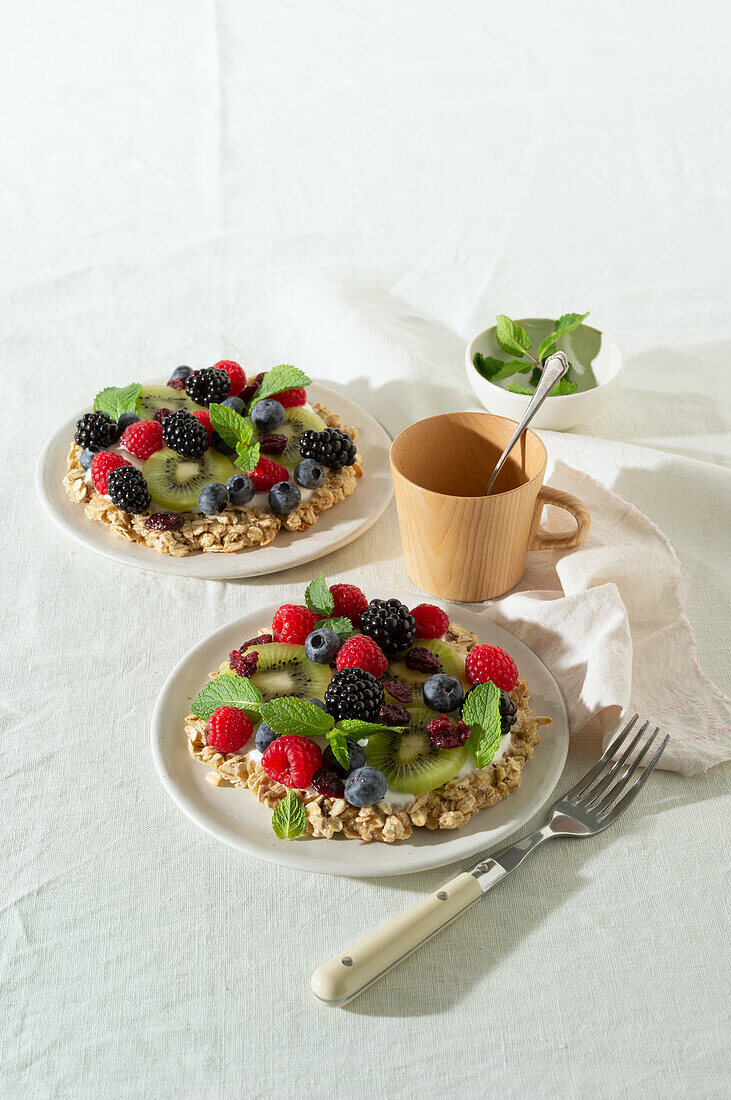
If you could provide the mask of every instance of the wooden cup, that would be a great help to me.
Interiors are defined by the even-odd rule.
[[[430,595],[466,602],[482,601],[505,593],[516,585],[525,571],[528,550],[565,549],[582,543],[590,530],[590,515],[582,503],[573,495],[542,485],[548,454],[537,434],[528,429],[511,453],[489,497],[483,492],[502,452],[517,426],[513,421],[487,413],[461,412],[434,416],[412,424],[397,436],[389,452],[406,569],[412,580]],[[576,530],[568,535],[552,535],[539,525],[544,504],[554,504],[569,511],[576,519]]]

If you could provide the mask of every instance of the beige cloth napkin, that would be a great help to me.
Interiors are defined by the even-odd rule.
[[[584,545],[569,551],[530,552],[526,573],[515,591],[485,605],[489,616],[521,638],[548,666],[562,689],[568,710],[571,733],[598,726],[607,744],[622,715],[636,712],[655,721],[671,738],[659,766],[689,775],[731,758],[731,702],[704,674],[697,663],[694,637],[684,611],[679,561],[669,541],[648,517],[593,478],[557,460],[548,479],[552,485],[581,497],[592,515],[592,529]],[[574,521],[551,507],[543,523],[551,530],[567,530]],[[561,442],[550,432],[553,454]]]

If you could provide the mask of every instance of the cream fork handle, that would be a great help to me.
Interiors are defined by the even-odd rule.
[[[346,1004],[398,963],[404,959],[483,896],[483,887],[472,873],[464,872],[383,926],[317,969],[312,976],[311,985],[313,993],[323,1004],[334,1007]]]

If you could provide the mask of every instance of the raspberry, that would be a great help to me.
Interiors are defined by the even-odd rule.
[[[161,512],[149,516],[145,523],[146,527],[153,530],[166,531],[180,529],[184,524],[184,517],[181,513],[167,512]]]
[[[91,479],[95,489],[104,496],[108,493],[108,475],[115,468],[132,465],[122,456],[116,452],[102,451],[94,456],[91,465]]]
[[[363,635],[354,635],[343,644],[336,657],[336,667],[339,671],[344,668],[359,668],[369,672],[378,679],[384,674],[388,665],[388,661],[380,647],[371,639]]]
[[[294,407],[306,405],[306,390],[303,388],[295,388],[272,395],[272,399],[275,400],[284,407]]]
[[[282,735],[270,744],[262,756],[261,765],[268,776],[277,783],[289,788],[307,788],[322,764],[322,750],[311,738],[295,735]]]
[[[413,647],[406,655],[404,659],[404,663],[409,670],[418,671],[430,675],[440,672],[442,667],[438,656],[426,648],[418,647]]]
[[[277,433],[270,433],[260,437],[259,444],[261,453],[269,455],[278,455],[283,453],[286,448],[288,440],[286,435]]]
[[[405,705],[412,701],[413,695],[411,687],[407,684],[401,681],[388,681],[383,684],[385,691],[393,698],[397,700],[397,702]]]
[[[411,614],[414,618],[416,623],[416,638],[439,638],[445,633],[449,626],[449,618],[443,610],[435,605],[421,604],[411,610]]]
[[[138,458],[145,460],[163,447],[163,437],[161,423],[154,420],[142,420],[128,426],[121,435],[120,445]]]
[[[335,798],[342,798],[344,794],[344,785],[342,779],[333,771],[326,768],[320,768],[314,775],[311,782],[312,786],[318,793],[326,797]]]
[[[377,599],[371,600],[367,608],[362,612],[359,623],[361,632],[373,638],[389,656],[401,653],[413,645],[416,627],[408,608],[395,598],[385,600]]]
[[[248,474],[257,492],[267,491],[280,481],[289,481],[289,472],[285,467],[265,456],[260,456],[256,468]]]
[[[222,706],[214,710],[208,721],[207,743],[221,752],[226,753],[234,753],[239,751],[248,740],[253,731],[253,726],[249,717],[241,710],[232,706]]]
[[[346,617],[350,619],[354,627],[358,627],[361,613],[368,607],[367,598],[357,586],[350,584],[333,584],[329,589],[334,598],[335,605],[332,617]]]
[[[474,647],[467,656],[465,664],[467,680],[473,685],[491,680],[497,687],[506,692],[510,692],[518,680],[518,670],[512,658],[504,651],[498,647],[485,644],[481,644]]]
[[[214,430],[211,423],[209,410],[204,410],[196,411],[191,414],[203,425],[206,430],[208,438],[208,445],[210,446]]]
[[[273,618],[272,631],[275,641],[293,644],[303,645],[308,635],[313,631],[318,620],[318,616],[305,606],[285,604],[278,609]]]
[[[405,726],[409,724],[410,720],[410,714],[406,707],[400,704],[386,704],[380,709],[379,721],[392,726]]]
[[[258,661],[258,651],[253,651],[244,655],[240,650],[233,650],[229,655],[229,663],[231,670],[237,673],[240,677],[250,678],[256,672]]]
[[[223,360],[214,364],[212,369],[225,371],[228,375],[230,380],[230,386],[229,397],[239,396],[241,392],[246,384],[246,377],[240,365],[234,361],[227,360]]]
[[[153,416],[153,420],[160,424],[161,424],[166,417],[170,415],[171,410],[167,408],[160,408],[155,412]],[[182,382],[181,387],[182,389]]]
[[[440,715],[429,722],[427,729],[430,740],[435,747],[442,749],[454,748],[464,745],[470,733],[470,728],[461,719],[455,727],[445,715]]]

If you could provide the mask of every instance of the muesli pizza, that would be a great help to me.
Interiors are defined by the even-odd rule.
[[[528,688],[511,657],[500,648],[481,643],[433,604],[420,604],[410,610],[396,598],[370,600],[353,584],[328,585],[322,575],[307,587],[304,605],[284,604],[260,633],[229,654],[195,698],[185,726],[190,754],[209,769],[208,781],[246,789],[271,810],[276,835],[290,840],[302,835],[395,842],[410,837],[414,828],[455,829],[464,826],[476,813],[506,797],[521,784],[521,774],[539,740],[539,727],[551,720],[532,715]]]
[[[166,385],[110,387],[97,394],[91,411],[78,420],[63,483],[70,500],[84,505],[89,520],[106,524],[114,534],[171,556],[184,556],[193,551],[228,553],[269,544],[281,529],[305,533],[323,512],[351,495],[363,471],[356,445],[359,431],[353,426],[343,426],[338,415],[320,403],[309,404],[306,389],[312,380],[293,366],[281,365],[248,381],[240,365],[232,361],[221,361],[207,369],[176,368]]]

